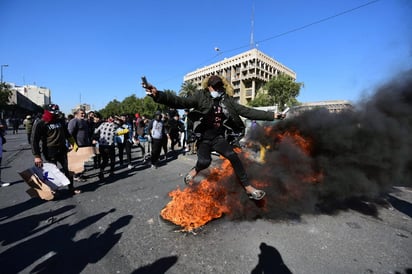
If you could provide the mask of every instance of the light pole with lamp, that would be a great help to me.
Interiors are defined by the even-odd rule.
[[[8,67],[8,64],[5,64],[1,65],[1,78],[0,83],[3,83],[3,67]]]
[[[2,64],[1,66],[0,64],[1,68],[0,84],[3,84],[3,67],[8,67],[8,64]],[[0,117],[2,120],[3,118],[3,110],[1,110]]]

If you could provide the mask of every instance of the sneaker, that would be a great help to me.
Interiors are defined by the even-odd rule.
[[[134,168],[134,165],[133,167],[130,163],[127,168],[129,169],[129,170]]]
[[[157,169],[159,167],[157,165],[153,164],[151,166],[152,169]]]
[[[197,175],[197,172],[194,176],[193,174],[195,170],[195,168],[193,168],[185,175],[184,179],[184,183],[187,185],[191,185],[195,176]]]
[[[1,183],[1,187],[5,187],[10,186],[10,183]]]
[[[76,182],[84,182],[88,181],[84,178],[80,176],[81,177],[75,177],[72,179]]]
[[[74,189],[71,191],[73,195],[76,195],[81,193],[81,190],[77,189]]]
[[[257,189],[250,193],[247,193],[248,197],[251,199],[256,200],[260,200],[264,197],[266,193],[263,191]]]

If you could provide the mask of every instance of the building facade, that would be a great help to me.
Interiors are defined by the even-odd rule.
[[[22,94],[18,89],[19,88],[12,84],[7,84],[10,86],[11,93],[8,104],[3,107],[0,111],[0,118],[3,119],[12,117],[22,119],[28,114],[33,115],[42,112],[43,108]]]
[[[84,104],[80,104],[76,106],[76,107],[72,109],[72,114],[73,114],[79,109],[83,109],[87,114],[90,110],[91,112],[91,108],[90,104],[88,104],[82,103]]]
[[[10,83],[12,89],[17,91],[24,96],[36,104],[42,107],[51,103],[51,90],[45,87],[39,87],[35,85],[30,85],[18,86],[14,84]]]
[[[252,49],[250,50],[230,58],[226,58],[223,60],[208,66],[201,68],[189,73],[184,76],[184,82],[189,82],[197,85],[200,87],[204,79],[212,75],[218,75],[226,78],[232,85],[234,89],[234,96],[240,104],[246,105],[250,101],[254,99],[258,90],[263,88],[264,85],[271,79],[281,73],[286,74],[294,80],[296,80],[296,74],[294,71],[265,54],[257,49]]]
[[[299,105],[288,108],[288,117],[298,115],[303,112],[306,111],[323,108],[324,109],[331,113],[338,113],[344,111],[349,111],[354,110],[354,106],[350,101],[346,100],[327,100],[329,101],[324,101],[312,102],[302,103]],[[277,105],[273,105],[275,106],[253,107],[256,109],[268,111],[278,112],[279,109]]]
[[[338,113],[342,111],[353,110],[354,108],[351,102],[346,100],[330,100],[328,101],[310,102],[306,103],[302,103],[301,105],[293,107],[293,111],[296,115],[304,111],[321,108],[326,108],[329,112],[334,113]]]

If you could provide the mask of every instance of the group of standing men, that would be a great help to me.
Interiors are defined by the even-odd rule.
[[[79,190],[74,188],[73,181],[83,181],[81,174],[73,174],[69,171],[67,154],[69,150],[77,151],[78,147],[91,146],[98,147],[95,168],[99,168],[99,178],[103,181],[105,168],[110,164],[110,175],[114,174],[116,150],[117,144],[120,163],[123,166],[123,151],[126,150],[128,168],[132,168],[131,149],[134,144],[139,143],[139,138],[133,131],[143,136],[148,134],[152,146],[151,157],[152,167],[157,168],[161,150],[164,149],[166,157],[169,138],[172,152],[176,144],[187,147],[190,138],[188,134],[189,130],[196,135],[196,151],[198,158],[196,164],[184,178],[185,183],[190,184],[198,173],[209,166],[211,162],[211,152],[216,151],[230,161],[239,180],[242,184],[247,194],[251,199],[260,200],[265,196],[265,191],[254,188],[250,183],[243,165],[226,136],[228,131],[241,132],[245,127],[239,115],[250,119],[271,121],[275,119],[284,119],[284,114],[256,110],[237,104],[227,91],[230,86],[225,84],[224,78],[217,76],[212,76],[207,79],[203,90],[198,90],[191,96],[184,98],[159,91],[152,85],[143,83],[146,93],[153,98],[155,102],[169,106],[170,110],[166,124],[161,112],[156,112],[153,120],[149,123],[137,114],[134,121],[125,115],[108,118],[104,121],[99,121],[100,117],[90,113],[88,119],[85,119],[86,114],[84,109],[77,109],[74,118],[66,122],[57,104],[50,104],[44,111],[43,116],[34,122],[30,140],[36,166],[41,167],[43,163],[42,155],[47,161],[55,164],[60,163],[65,174],[70,180],[69,188],[73,194],[79,194]],[[192,113],[201,118],[193,131],[188,128],[194,125],[182,122],[176,109],[185,109],[186,114],[190,108]],[[197,121],[187,116],[184,121]],[[182,144],[178,136],[184,136]]]
[[[35,165],[39,167],[43,166],[43,158],[49,162],[56,164],[60,164],[64,173],[70,180],[69,190],[75,195],[81,192],[74,188],[73,182],[83,182],[87,179],[80,173],[73,174],[69,169],[67,153],[71,150],[77,151],[78,148],[96,146],[96,155],[94,158],[94,167],[99,169],[99,175],[100,179],[104,179],[104,170],[108,166],[110,160],[110,174],[113,174],[115,166],[115,148],[118,147],[118,155],[120,159],[120,164],[123,165],[123,151],[126,150],[127,162],[131,167],[131,154],[133,125],[127,121],[126,116],[112,118],[102,121],[100,115],[89,111],[87,119],[85,109],[78,108],[72,117],[66,121],[60,110],[58,105],[50,103],[44,111],[43,115],[34,122],[31,137],[31,143],[34,160]]]
[[[191,133],[193,130],[193,124],[187,116],[188,110],[185,110],[185,113],[181,119],[180,115],[175,108],[170,108],[167,114],[163,114],[159,111],[156,112],[153,119],[148,124],[147,130],[148,134],[151,139],[151,145],[152,149],[151,156],[151,160],[152,168],[157,168],[159,164],[159,160],[162,148],[166,157],[168,150],[168,144],[170,144],[170,149],[173,154],[177,153],[176,145],[182,149],[184,153],[195,150],[191,146],[194,142],[190,139]]]
[[[74,173],[69,170],[67,153],[72,150],[76,151],[83,147],[95,147],[94,168],[99,170],[99,179],[104,180],[105,169],[109,166],[109,177],[114,174],[117,155],[120,166],[127,166],[130,170],[134,167],[132,163],[132,146],[140,147],[143,157],[147,148],[141,144],[145,141],[150,141],[151,149],[151,159],[152,166],[157,167],[161,150],[163,148],[166,156],[168,140],[170,137],[172,152],[177,143],[180,132],[184,130],[182,120],[174,118],[166,124],[161,113],[156,112],[154,119],[149,120],[136,114],[134,119],[128,115],[112,116],[102,120],[99,114],[94,112],[86,113],[84,109],[80,108],[66,120],[56,104],[49,104],[40,118],[35,120],[32,126],[29,142],[31,144],[35,165],[39,167],[43,166],[43,158],[48,162],[61,165],[63,171],[70,181],[69,189],[74,195],[81,192],[74,187],[74,182],[86,182],[86,177],[81,173]]]

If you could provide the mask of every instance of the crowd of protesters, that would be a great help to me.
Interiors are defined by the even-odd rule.
[[[45,109],[43,114],[33,115],[28,115],[19,124],[24,126],[27,136],[27,142],[31,146],[34,157],[35,166],[42,166],[44,160],[58,165],[69,179],[70,183],[69,189],[73,195],[81,192],[74,187],[74,183],[86,182],[88,178],[84,173],[73,173],[69,171],[67,153],[71,150],[77,150],[82,147],[94,147],[93,168],[98,172],[99,180],[104,180],[106,171],[109,177],[113,176],[116,168],[124,168],[133,169],[137,163],[153,168],[157,168],[164,162],[171,159],[181,152],[185,153],[189,152],[188,129],[186,116],[181,117],[177,111],[173,109],[163,113],[158,111],[151,117],[147,117],[138,113],[132,114],[119,114],[103,117],[97,111],[90,111],[80,108],[66,116],[60,110],[58,105],[50,104]],[[140,153],[140,158],[134,159],[139,154],[131,154],[135,150]],[[14,135],[18,133],[18,127],[13,130]]]

